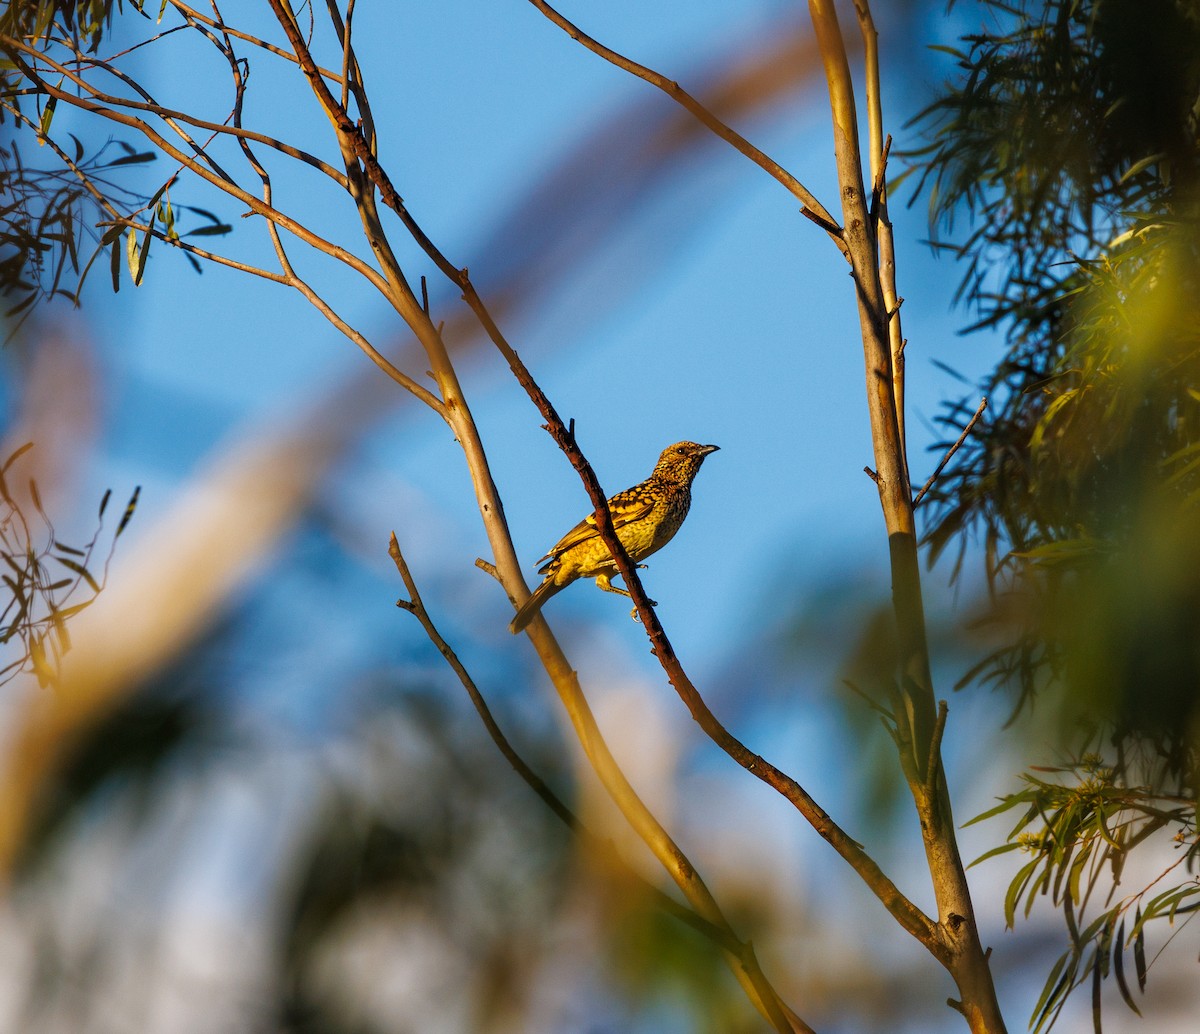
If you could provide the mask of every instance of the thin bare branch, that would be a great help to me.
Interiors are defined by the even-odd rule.
[[[587,49],[617,67],[657,87],[688,111],[716,135],[728,143],[774,178],[802,203],[802,214],[826,232],[843,252],[842,229],[811,192],[792,174],[726,124],[676,82],[649,68],[619,54],[588,35],[544,0],[529,0],[544,16]]]
[[[225,33],[294,64],[298,64],[296,56],[289,51],[253,35],[230,26],[221,19],[212,19],[179,0],[169,0],[171,6],[187,19]],[[326,79],[341,86],[343,78],[335,72],[318,66],[318,72]]]
[[[959,437],[947,451],[940,462],[913,501],[913,508],[919,505],[925,496],[932,487],[951,458],[964,443],[986,408],[988,400],[985,395],[974,414],[963,430]]]
[[[74,63],[101,69],[127,85],[142,97],[142,101],[105,93],[92,86],[77,69],[56,61],[43,53],[26,47],[26,53],[34,54],[58,73],[64,75],[97,102],[124,109],[140,111],[162,118],[196,154],[208,160],[204,145],[198,144],[180,126],[185,125],[204,130],[215,136],[228,136],[261,144],[308,165],[331,179],[344,189],[348,187],[344,174],[310,153],[271,136],[241,127],[205,120],[159,104],[138,82],[117,68],[88,57],[72,45],[71,52]],[[234,178],[212,163],[213,170],[232,183]],[[206,28],[196,28],[222,50],[214,37]]]
[[[19,57],[15,58],[23,73],[45,93],[64,103],[137,131],[164,153],[194,173],[244,204],[253,212],[277,224],[304,242],[358,272],[382,293],[388,295],[387,281],[375,270],[348,250],[325,239],[279,210],[273,208],[234,183],[224,180],[205,165],[182,152],[142,119],[64,90],[42,76]],[[0,44],[22,54],[28,50],[23,43],[8,36],[0,36]]]
[[[370,189],[355,190],[355,197],[372,244],[387,273],[392,290],[389,296],[425,346],[447,409],[447,418],[464,448],[484,523],[509,595],[527,590],[479,436],[442,340],[398,267],[391,259],[385,236],[370,233],[378,224]],[[572,668],[544,621],[531,636],[592,766],[613,800],[701,917],[718,925],[728,925],[715,899],[688,858],[646,806],[618,766],[602,736]],[[320,76],[302,34],[284,0],[268,0],[287,36],[313,91],[337,131],[354,187],[353,161],[360,163],[367,180],[400,218],[414,239],[452,281],[461,285],[466,299],[492,337],[502,336],[469,282],[466,270],[455,270],[412,218],[370,144]],[[792,1032],[806,1029],[760,974],[735,957],[730,957],[731,968],[753,1003],[777,1031]]]

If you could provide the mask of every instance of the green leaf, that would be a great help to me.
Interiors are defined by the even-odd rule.
[[[136,287],[139,281],[138,266],[138,251],[137,240],[135,232],[132,228],[129,228],[126,234],[126,263],[133,281]]]
[[[67,557],[56,556],[54,559],[84,579],[94,592],[100,592],[100,586],[85,566]]]
[[[112,281],[114,293],[119,293],[120,285],[120,262],[121,258],[120,251],[119,234],[111,243],[111,269]]]
[[[39,123],[39,145],[44,145],[45,141],[44,137],[48,134],[50,127],[57,105],[57,98],[51,96],[43,109]]]
[[[133,494],[132,494],[119,523],[114,538],[118,538],[124,531],[130,522],[136,509],[140,495],[141,485],[135,487]]]
[[[1012,929],[1015,925],[1016,907],[1026,886],[1042,863],[1042,859],[1038,857],[1033,859],[1020,869],[1011,882],[1007,891],[1004,906],[1004,912],[1007,928]]]
[[[1007,843],[988,850],[970,863],[966,868],[971,868],[991,858],[1020,849],[1022,845],[1015,843]]]
[[[1029,790],[1001,797],[999,804],[972,818],[963,824],[964,828],[1004,813],[1019,804],[1028,802],[1029,797]]]
[[[145,163],[157,160],[157,154],[153,152],[135,152],[133,153],[128,153],[124,156],[107,163],[106,167],[111,168],[124,165]]]
[[[1135,917],[1134,953],[1135,969],[1138,980],[1139,990],[1144,993],[1147,980],[1147,969],[1145,955],[1145,943],[1140,910],[1140,906]]]
[[[1140,1017],[1141,1013],[1133,999],[1124,972],[1125,928],[1125,919],[1122,918],[1113,947],[1113,968],[1118,988],[1126,1004],[1134,1013]]]
[[[140,286],[142,281],[151,243],[153,236],[151,223],[145,232],[143,241],[140,250],[136,272],[134,280],[135,286]]]
[[[215,225],[203,226],[192,230],[182,235],[184,237],[218,235],[225,235],[231,232],[233,228],[230,224],[219,223]]]

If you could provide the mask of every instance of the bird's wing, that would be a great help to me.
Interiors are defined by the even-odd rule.
[[[652,495],[643,491],[640,485],[619,493],[608,500],[609,509],[613,520],[614,528],[617,529],[648,516],[653,507],[654,501]],[[554,558],[580,543],[599,535],[594,514],[589,514],[557,542],[543,559]]]

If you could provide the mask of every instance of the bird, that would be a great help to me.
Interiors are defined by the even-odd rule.
[[[611,497],[608,506],[618,538],[636,565],[665,545],[678,531],[690,508],[692,483],[706,457],[720,447],[681,440],[663,450],[651,474],[646,480]],[[539,562],[546,561],[538,570],[545,578],[518,610],[508,628],[517,635],[527,626],[547,600],[580,578],[594,578],[599,589],[630,597],[628,590],[611,584],[611,579],[619,573],[608,548],[600,537],[594,514],[590,514],[559,540]]]

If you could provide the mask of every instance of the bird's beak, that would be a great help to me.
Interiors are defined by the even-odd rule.
[[[719,446],[713,444],[709,444],[700,447],[697,451],[698,455],[705,456],[716,451],[719,451]]]

